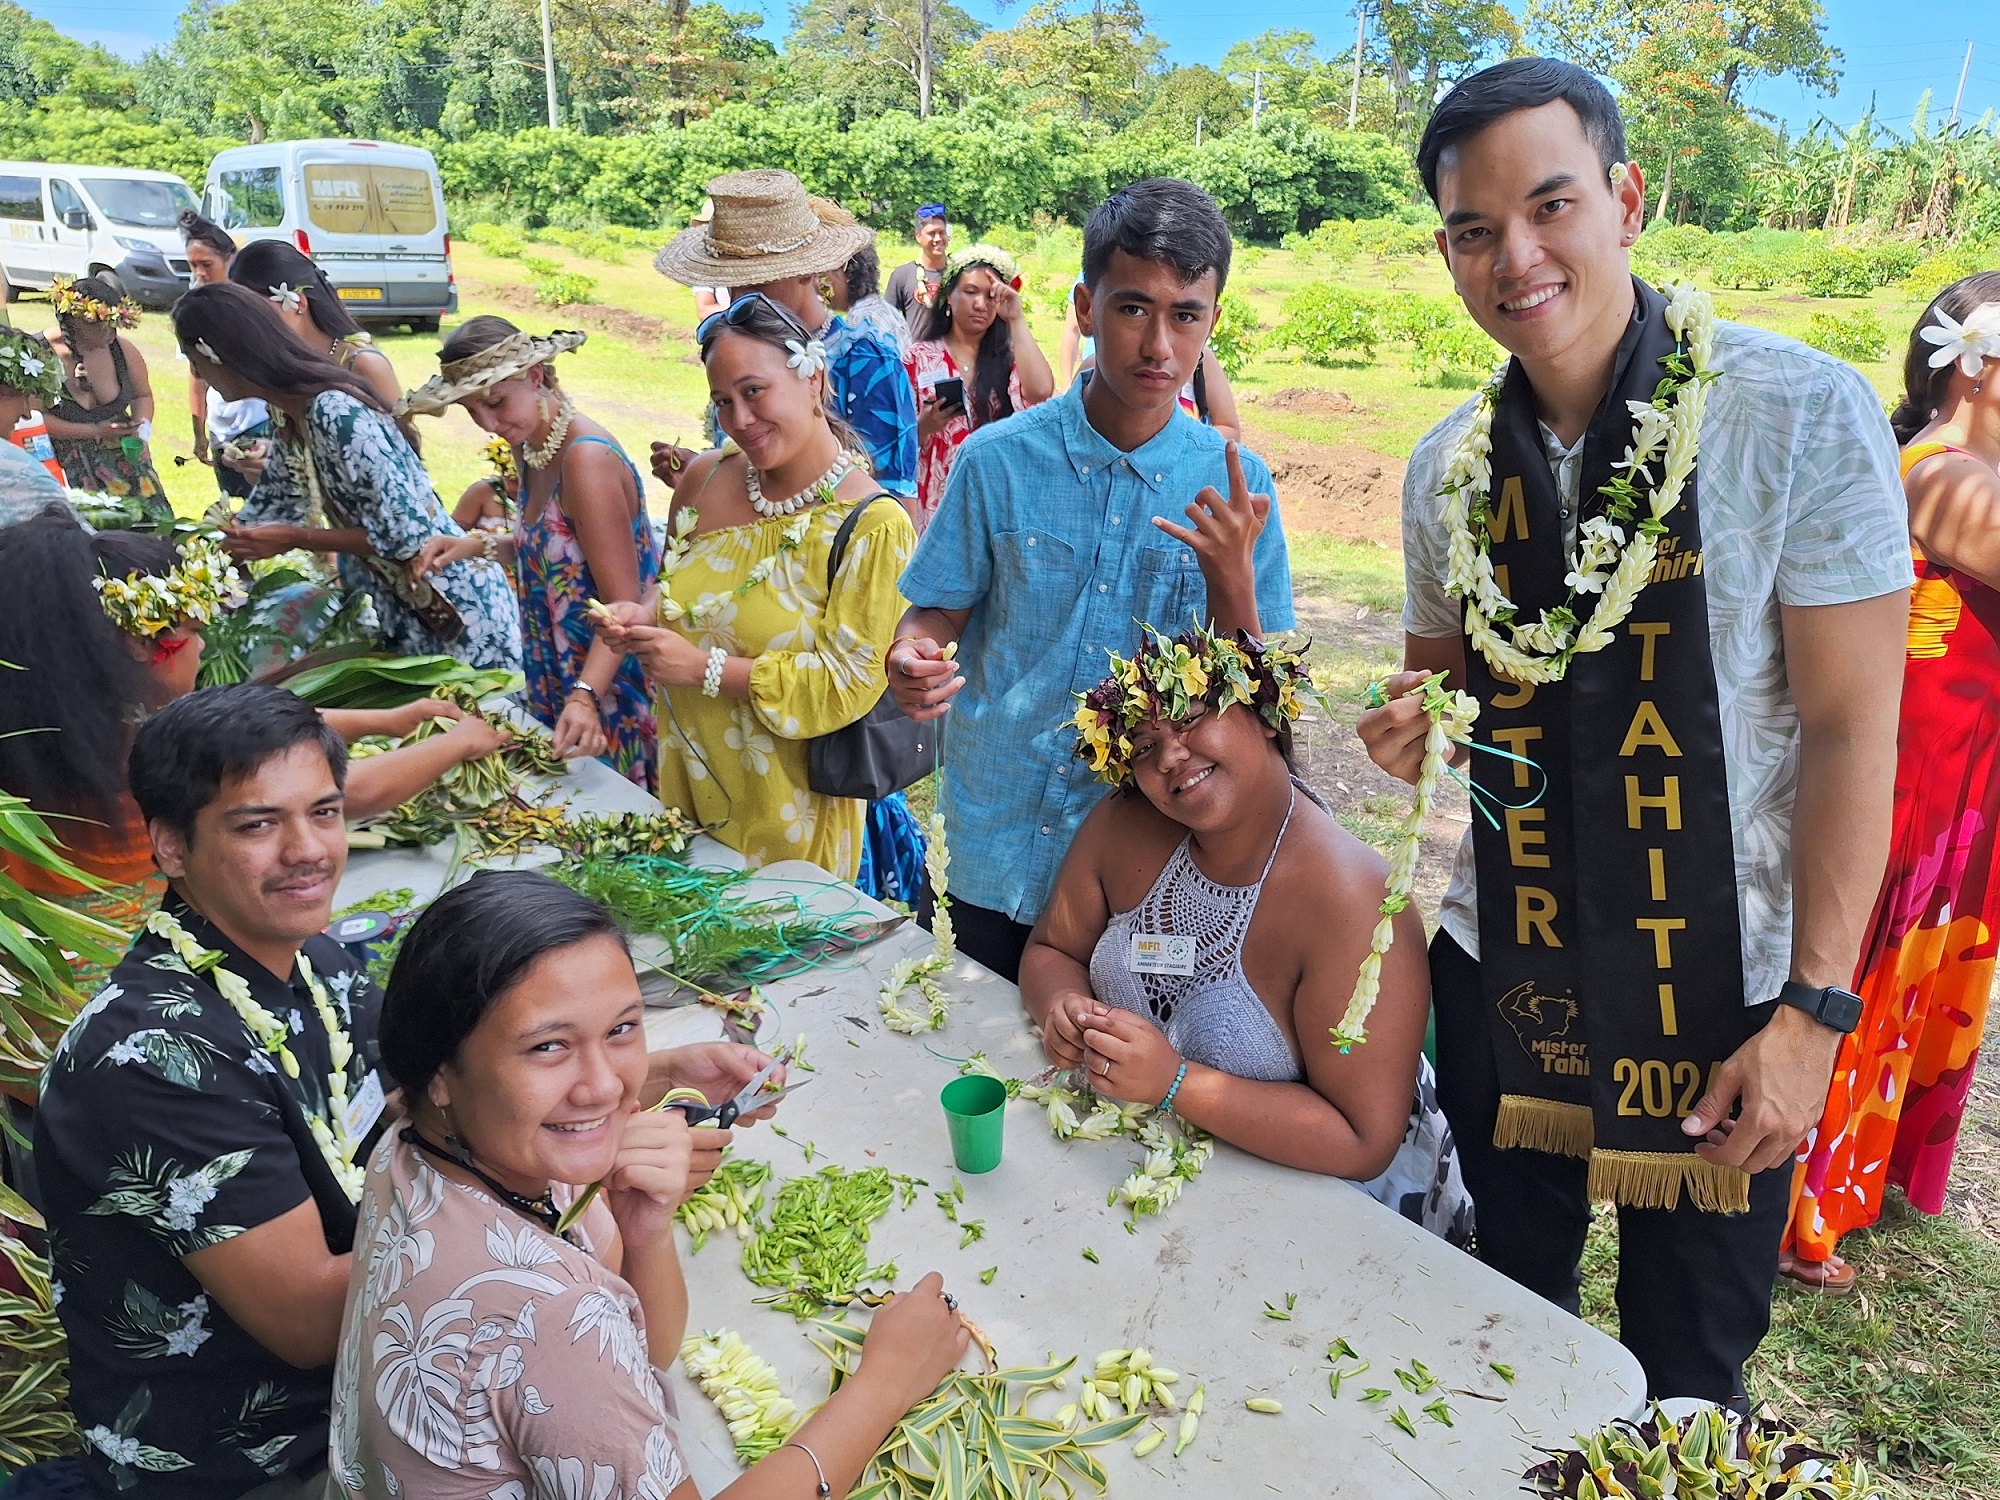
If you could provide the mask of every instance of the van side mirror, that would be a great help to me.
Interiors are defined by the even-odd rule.
[[[81,231],[90,228],[89,216],[86,210],[80,207],[72,207],[64,211],[63,222],[68,229]]]

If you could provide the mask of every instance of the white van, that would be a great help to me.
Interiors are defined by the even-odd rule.
[[[231,148],[216,155],[208,169],[204,195],[205,213],[242,243],[263,239],[286,239],[317,262],[350,312],[360,321],[405,322],[418,331],[436,331],[441,315],[457,311],[457,291],[451,270],[445,206],[435,158],[422,148],[370,141],[311,140]]]
[[[56,277],[102,276],[141,305],[169,305],[189,284],[189,269],[176,221],[181,210],[198,206],[188,183],[171,173],[114,167],[42,163],[0,162],[0,267],[6,299],[12,302],[21,289],[46,289]]]

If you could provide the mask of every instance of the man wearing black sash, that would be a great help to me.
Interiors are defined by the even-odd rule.
[[[1431,117],[1417,164],[1444,220],[1437,239],[1471,315],[1514,356],[1489,388],[1429,433],[1413,454],[1404,490],[1406,669],[1359,727],[1377,764],[1415,782],[1428,721],[1410,687],[1440,670],[1481,702],[1469,771],[1500,822],[1473,819],[1431,947],[1441,1100],[1460,1144],[1483,1260],[1574,1312],[1591,1200],[1619,1205],[1621,1327],[1655,1394],[1743,1404],[1742,1366],[1766,1332],[1793,1154],[1821,1111],[1840,1036],[1859,1019],[1847,989],[1886,854],[1910,565],[1894,443],[1873,392],[1853,369],[1777,334],[1717,321],[1707,298],[1689,287],[1655,291],[1629,272],[1646,200],[1613,100],[1593,77],[1567,64],[1525,57],[1461,83]]]

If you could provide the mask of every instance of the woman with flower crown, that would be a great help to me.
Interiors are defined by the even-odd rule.
[[[1892,1184],[1921,1212],[1940,1213],[1995,983],[1995,933],[2000,931],[2000,471],[2000,272],[1984,272],[1947,286],[1919,320],[1905,359],[1906,394],[1890,420],[1900,443],[1917,582],[1910,608],[1889,863],[1853,985],[1865,1004],[1861,1026],[1843,1044],[1826,1106],[1798,1171],[1781,1275],[1836,1296],[1853,1290],[1857,1271],[1834,1252],[1843,1233],[1875,1223]]]
[[[873,709],[886,690],[883,660],[904,606],[897,581],[914,545],[914,529],[904,509],[876,483],[848,428],[828,411],[824,348],[795,316],[761,293],[748,293],[701,323],[697,338],[721,428],[731,441],[693,460],[677,490],[659,582],[640,604],[613,604],[603,617],[603,639],[639,659],[659,696],[661,801],[688,811],[754,864],[804,858],[870,891],[914,902],[921,886],[921,837],[899,795],[873,805],[893,820],[887,837],[863,837],[870,803],[819,794],[808,785],[808,741],[856,722]],[[847,531],[836,569],[833,548]]]
[[[149,452],[154,400],[144,354],[121,332],[137,326],[140,309],[99,278],[56,279],[50,293],[58,325],[46,336],[58,359],[62,377],[61,395],[44,413],[56,457],[73,489],[141,499],[153,520],[171,520],[171,513]]]
[[[1171,639],[1151,628],[1130,660],[1111,657],[1111,674],[1079,703],[1077,756],[1117,791],[1096,805],[1073,840],[1020,964],[1020,993],[1050,1060],[1108,1099],[1169,1108],[1189,1124],[1276,1163],[1353,1181],[1378,1201],[1457,1244],[1469,1238],[1472,1217],[1422,1048],[1429,1000],[1420,915],[1406,905],[1390,920],[1398,941],[1382,956],[1364,1041],[1345,1049],[1328,1036],[1345,1019],[1383,907],[1389,865],[1341,825],[1298,776],[1292,760],[1293,725],[1318,692],[1299,657],[1241,634],[1230,639],[1196,626]]]
[[[1417,444],[1404,486],[1405,666],[1357,723],[1377,765],[1414,783],[1433,722],[1423,685],[1439,675],[1477,701],[1471,776],[1492,819],[1474,814],[1430,947],[1440,1093],[1477,1211],[1482,1259],[1574,1313],[1593,1200],[1619,1205],[1619,1325],[1655,1396],[1747,1404],[1742,1369],[1767,1329],[1794,1154],[1821,1109],[1841,1035],[1860,1015],[1848,985],[1889,841],[1897,693],[1911,569],[1892,437],[1871,386],[1854,368],[1786,337],[1722,321],[1699,288],[1646,286],[1630,269],[1647,199],[1615,102],[1600,82],[1572,64],[1526,56],[1469,76],[1436,105],[1417,155],[1420,175],[1441,216],[1437,240],[1467,311],[1511,356],[1486,388]]]
[[[0,433],[10,433],[33,412],[45,411],[56,403],[62,393],[60,368],[53,350],[44,338],[0,325]],[[28,518],[50,504],[65,504],[66,496],[60,478],[15,443],[0,444],[0,528]]]

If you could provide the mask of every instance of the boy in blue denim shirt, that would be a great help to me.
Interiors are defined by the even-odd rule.
[[[1097,340],[1096,377],[1051,401],[971,434],[959,452],[945,495],[901,580],[911,604],[885,662],[892,692],[914,719],[944,716],[942,801],[951,824],[953,917],[960,949],[1010,980],[1073,833],[1104,790],[1072,759],[1068,723],[1077,696],[1103,677],[1106,651],[1128,649],[1139,620],[1171,631],[1194,616],[1220,630],[1287,630],[1294,624],[1288,561],[1266,465],[1182,412],[1177,399],[1209,339],[1231,259],[1230,233],[1210,197],[1188,182],[1151,178],[1113,193],[1086,225],[1082,283],[1074,292],[1080,329]]]

